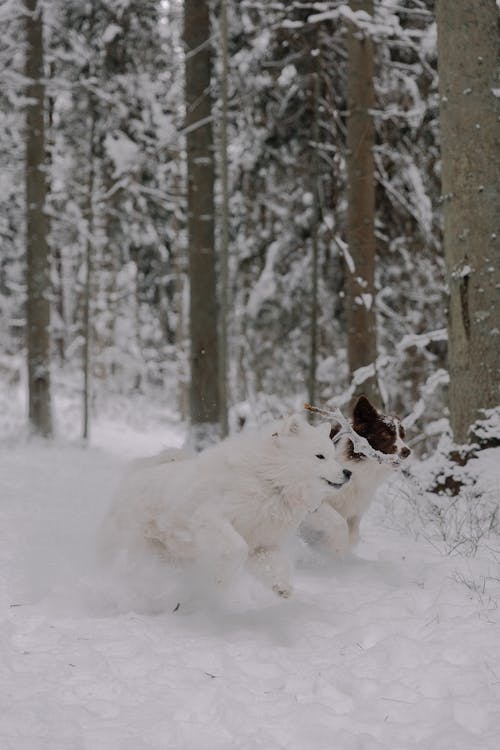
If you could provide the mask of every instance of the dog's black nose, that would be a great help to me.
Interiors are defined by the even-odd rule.
[[[343,470],[343,474],[347,482],[349,480],[352,475],[352,473],[350,470],[344,469]]]
[[[411,450],[407,447],[403,447],[405,448],[402,448],[400,454],[402,458],[406,458],[411,454]]]

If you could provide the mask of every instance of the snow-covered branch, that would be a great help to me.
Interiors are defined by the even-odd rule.
[[[399,459],[392,455],[385,454],[380,451],[375,450],[366,439],[358,434],[353,428],[351,423],[337,407],[333,411],[327,410],[305,403],[304,408],[309,411],[316,414],[338,423],[341,427],[340,432],[333,437],[334,442],[338,442],[342,437],[347,437],[353,444],[355,451],[362,454],[367,457],[373,458],[380,463],[386,463],[395,466],[399,466]]]

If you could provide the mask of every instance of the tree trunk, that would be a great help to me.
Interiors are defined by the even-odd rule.
[[[196,447],[215,439],[218,429],[220,406],[219,398],[217,313],[214,234],[214,158],[211,95],[211,56],[210,25],[208,0],[186,0],[184,7],[185,83],[188,184],[188,240],[189,244],[191,376],[190,391],[190,406],[192,438]]]
[[[220,24],[222,67],[221,92],[220,164],[221,188],[221,211],[220,256],[220,297],[219,318],[220,336],[219,340],[220,352],[219,380],[220,408],[220,425],[222,438],[227,436],[229,430],[228,423],[228,309],[229,287],[229,195],[228,162],[228,85],[229,78],[228,63],[228,33],[227,0],[221,0],[220,13]]]
[[[319,259],[318,238],[318,231],[320,215],[319,176],[318,151],[319,146],[320,92],[320,81],[319,72],[315,71],[312,78],[313,134],[313,140],[311,160],[313,211],[311,230],[311,245],[312,253],[311,280],[310,349],[308,373],[308,399],[310,404],[316,404],[316,391],[318,344],[318,263]]]
[[[26,42],[25,75],[27,79],[26,96],[29,100],[26,110],[26,161],[25,168],[26,214],[27,303],[26,316],[29,401],[29,421],[34,432],[47,437],[52,434],[50,387],[50,263],[47,237],[48,225],[45,209],[46,191],[44,108],[45,97],[44,74],[43,25],[41,3],[37,0],[25,0],[25,20]]]
[[[58,363],[62,366],[65,362],[66,341],[65,336],[66,328],[64,296],[64,278],[62,250],[59,242],[54,243],[50,230],[50,221],[48,221],[47,232],[48,237],[52,240],[51,245],[52,262],[53,266],[52,273],[53,280],[52,299],[52,313],[55,311],[57,320],[54,326],[54,315],[52,314],[52,335],[58,357]],[[51,192],[50,176],[52,173],[52,169],[55,146],[53,120],[55,96],[47,96],[47,132],[45,141],[46,149],[46,189],[49,196]],[[52,80],[55,74],[55,64],[52,60],[49,67],[49,75]]]
[[[444,247],[450,295],[448,328],[449,336],[449,401],[451,425],[456,443],[466,443],[470,426],[478,418],[480,410],[497,406],[500,401],[500,264],[499,260],[500,214],[499,178],[500,172],[500,107],[498,95],[498,13],[495,0],[440,0],[437,4],[438,52],[444,230]]]
[[[94,220],[94,205],[93,200],[95,176],[95,142],[96,110],[92,95],[88,96],[89,145],[88,168],[85,213],[86,222],[85,255],[85,282],[83,296],[82,332],[83,336],[82,364],[83,376],[83,414],[82,435],[83,441],[88,441],[90,436],[90,374],[91,352],[91,319],[90,310],[92,291]]]
[[[373,152],[375,137],[372,113],[374,102],[373,70],[374,62],[373,44],[368,35],[364,35],[353,23],[349,23],[347,41],[348,58],[347,87],[348,112],[347,131],[348,222],[347,235],[350,256],[352,262],[346,270],[346,310],[348,337],[348,362],[351,378],[357,369],[374,363],[377,357],[374,272],[375,268],[375,189]],[[355,389],[354,398],[362,392],[375,402],[380,399],[374,374]],[[353,11],[363,11],[373,15],[373,0],[351,0],[350,6]]]

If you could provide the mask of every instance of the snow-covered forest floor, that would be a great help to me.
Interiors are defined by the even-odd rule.
[[[155,607],[144,606],[163,581],[155,570],[143,590],[113,578],[97,564],[95,552],[96,532],[126,458],[182,443],[183,429],[142,409],[143,425],[122,416],[102,416],[93,426],[93,445],[85,450],[75,442],[38,443],[10,437],[0,445],[0,607],[0,747],[4,750],[275,750],[403,750],[411,748],[430,750],[496,750],[500,733],[500,538],[486,534],[471,557],[454,553],[433,527],[425,528],[407,487],[396,482],[383,490],[365,520],[357,553],[344,562],[327,563],[297,545],[294,596],[285,602],[264,591],[243,575],[224,596],[194,595],[173,612],[184,591],[165,576],[165,590],[172,592]],[[485,485],[498,498],[498,451],[484,461]],[[3,409],[3,436],[16,427],[12,410]],[[60,420],[72,423],[70,401],[59,403]]]

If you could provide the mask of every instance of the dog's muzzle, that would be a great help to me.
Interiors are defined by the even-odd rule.
[[[333,482],[324,477],[321,477],[327,484],[335,489],[339,489],[343,487],[350,479],[352,475],[351,471],[347,469],[343,469],[342,473],[345,480],[339,483]]]

